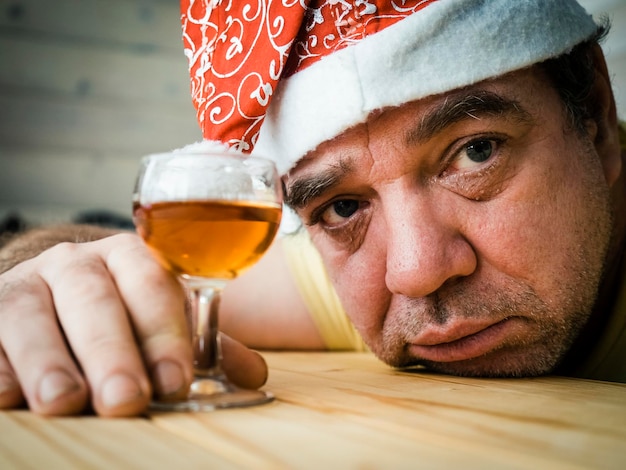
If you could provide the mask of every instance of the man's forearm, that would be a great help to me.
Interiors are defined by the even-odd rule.
[[[122,230],[90,225],[66,224],[32,229],[15,235],[0,244],[0,273],[7,271],[14,266],[35,256],[58,243],[65,242],[81,243],[100,239],[120,232]]]

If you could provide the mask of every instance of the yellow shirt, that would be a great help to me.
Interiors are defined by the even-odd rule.
[[[345,313],[329,278],[320,256],[311,241],[306,231],[302,229],[294,234],[288,235],[283,238],[283,247],[285,251],[287,263],[291,271],[300,294],[310,314],[328,349],[335,350],[349,350],[364,351],[368,349]]]

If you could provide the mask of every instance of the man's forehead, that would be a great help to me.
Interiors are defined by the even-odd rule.
[[[463,92],[463,90],[456,90],[437,96],[433,96],[392,107],[372,111],[365,122],[357,124],[345,130],[336,136],[321,143],[313,150],[304,155],[285,176],[286,180],[302,175],[319,171],[337,169],[341,167],[346,168],[354,158],[349,149],[349,144],[361,135],[366,135],[368,127],[398,113],[410,113],[417,121],[420,115],[435,107],[437,103],[445,101],[449,97]],[[407,122],[407,128],[411,125]]]

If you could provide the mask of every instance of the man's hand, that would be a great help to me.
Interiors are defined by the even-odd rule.
[[[184,396],[193,376],[192,354],[184,305],[184,294],[178,281],[152,257],[141,240],[135,234],[118,234],[101,240],[84,243],[61,243],[14,267],[0,276],[0,409],[18,407],[25,401],[33,412],[50,415],[76,414],[91,406],[97,414],[105,416],[135,415],[145,410],[153,394],[168,397]],[[235,383],[248,388],[259,388],[267,378],[267,367],[261,356],[224,335],[222,339],[225,372]]]

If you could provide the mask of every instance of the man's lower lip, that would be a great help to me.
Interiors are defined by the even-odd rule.
[[[447,343],[443,343],[432,345],[424,345],[410,344],[409,349],[414,356],[427,361],[438,362],[451,362],[467,360],[484,355],[491,351],[498,349],[510,332],[513,323],[513,319],[505,319],[486,328],[474,334]]]

